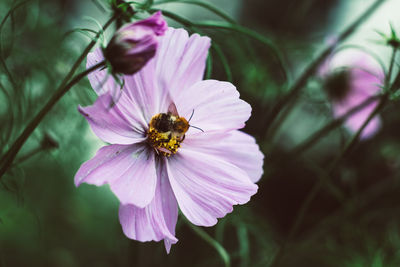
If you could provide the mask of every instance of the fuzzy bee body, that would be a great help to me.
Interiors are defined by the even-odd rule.
[[[185,134],[189,128],[189,124],[187,120],[183,117],[176,115],[169,111],[170,112],[164,113],[160,113],[152,117],[149,126],[148,138],[149,142],[154,148],[156,152],[168,157],[172,154],[175,154],[180,146],[180,143],[185,139]]]

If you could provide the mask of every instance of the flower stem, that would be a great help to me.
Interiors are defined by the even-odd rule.
[[[387,0],[377,0],[355,21],[344,31],[339,35],[336,42],[330,45],[323,50],[315,60],[310,63],[302,74],[294,83],[291,87],[288,94],[285,95],[272,109],[269,115],[264,123],[264,132],[267,134],[273,123],[278,117],[279,113],[283,110],[286,105],[294,100],[298,95],[301,90],[306,84],[309,78],[314,74],[317,69],[323,62],[332,52],[338,44],[342,42],[350,36],[371,14],[382,4]],[[285,112],[283,116],[279,116],[279,121],[283,121],[290,112]],[[289,105],[292,107],[294,105]],[[289,107],[286,108],[290,109]]]
[[[163,9],[151,9],[147,10],[151,13],[158,11],[162,11],[163,15],[172,19],[178,22],[184,26],[188,28],[198,27],[199,28],[220,29],[232,31],[241,34],[257,41],[266,46],[270,50],[277,61],[280,70],[285,80],[287,80],[286,63],[282,54],[279,48],[272,39],[267,37],[252,30],[248,28],[235,23],[234,24],[221,21],[213,21],[193,22],[185,18],[167,10]]]
[[[1,159],[0,177],[1,178],[11,165],[17,154],[25,142],[45,116],[65,93],[74,85],[91,72],[105,65],[104,60],[88,69],[75,76],[69,83],[65,82],[67,77],[71,75],[71,71],[73,73],[72,69],[63,82],[54,94],[46,104],[29,124],[25,128],[21,134],[16,140],[11,147]]]
[[[235,24],[237,22],[226,13],[222,10],[216,7],[212,4],[204,1],[192,0],[161,0],[163,1],[158,1],[153,4],[152,6],[154,6],[162,4],[171,3],[175,2],[188,4],[200,6],[208,10],[230,23]]]
[[[102,30],[98,32],[94,39],[90,42],[83,52],[76,61],[57,89],[55,93],[42,109],[31,122],[27,125],[23,131],[19,136],[14,142],[8,151],[1,157],[0,162],[0,181],[4,174],[8,169],[11,165],[18,152],[29,137],[39,124],[44,117],[58,101],[72,86],[89,73],[99,67],[104,65],[104,61],[85,71],[78,75],[70,82],[69,81],[75,73],[77,69],[81,63],[87,55],[97,42],[97,40],[103,32],[103,31],[109,27],[116,18],[115,14],[105,23]]]
[[[359,105],[354,107],[347,112],[343,115],[333,120],[317,131],[308,138],[302,143],[300,144],[292,150],[292,154],[296,156],[296,157],[300,154],[304,152],[317,142],[320,139],[326,135],[326,134],[340,126],[345,120],[354,114],[360,111],[372,103],[380,98],[380,96],[372,96],[364,101],[360,104]]]
[[[400,71],[396,76],[391,86],[389,86],[391,79],[394,58],[396,57],[396,48],[392,54],[390,67],[386,77],[385,78],[385,93],[382,95],[378,104],[370,114],[359,129],[339,155],[335,158],[327,170],[327,175],[326,179],[320,179],[312,188],[306,199],[303,203],[299,211],[295,221],[286,238],[279,249],[271,265],[269,266],[278,266],[279,263],[289,243],[297,232],[306,214],[311,203],[314,199],[319,191],[325,183],[329,179],[332,172],[337,166],[343,158],[347,156],[353,149],[357,143],[362,133],[365,128],[374,117],[381,112],[386,105],[390,99],[390,93],[396,89],[398,81],[400,78]]]
[[[397,52],[397,47],[393,47],[392,54],[392,55],[388,72],[385,78],[385,88],[387,88],[389,89],[388,85],[390,84],[392,73],[394,65]]]
[[[224,263],[225,267],[229,267],[231,266],[230,261],[230,257],[229,255],[222,245],[214,239],[207,233],[202,229],[201,228],[194,225],[185,219],[186,224],[190,227],[191,230],[210,245],[217,251]]]
[[[314,199],[319,191],[325,183],[333,171],[343,158],[349,154],[358,141],[360,136],[362,132],[368,124],[385,106],[389,99],[389,94],[384,94],[381,98],[380,102],[358,130],[356,134],[352,138],[350,141],[342,151],[335,159],[329,167],[327,171],[327,179],[320,179],[312,188],[306,199],[303,203],[299,211],[295,221],[287,236],[279,250],[271,266],[277,266],[285,251],[289,242],[290,242],[300,226],[306,214],[311,203]]]

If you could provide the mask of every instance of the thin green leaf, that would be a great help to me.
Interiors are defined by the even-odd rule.
[[[98,33],[95,34],[99,34],[99,38],[101,43],[105,46],[105,39],[103,26],[99,23],[99,21],[94,18],[93,18],[89,16],[84,16],[83,19],[89,21],[89,22],[93,22],[97,27],[98,29]]]
[[[212,44],[212,49],[214,49],[222,64],[226,75],[227,81],[232,82],[233,80],[232,76],[232,72],[229,65],[228,61],[225,55],[219,45],[214,42]]]
[[[4,52],[3,49],[1,39],[2,41],[2,30],[5,23],[9,17],[11,17],[15,10],[23,6],[29,2],[31,0],[27,0],[18,4],[11,8],[10,9],[4,17],[0,23],[0,56],[4,58],[4,59],[8,56],[5,56],[3,52]]]
[[[208,10],[227,21],[228,22],[234,24],[236,24],[236,21],[223,11],[218,8],[210,3],[204,1],[192,0],[169,0],[165,1],[159,1],[154,3],[153,6],[159,5],[162,4],[175,2],[178,3],[192,4],[195,5],[200,6]]]
[[[206,70],[205,79],[210,79],[212,74],[212,67],[213,63],[212,54],[213,53],[209,52],[206,63]]]
[[[250,256],[249,258],[250,250],[250,245],[249,241],[248,232],[245,224],[240,222],[237,228],[237,233],[239,244],[239,253],[241,261],[241,262],[240,266],[244,267],[246,266],[250,266]]]
[[[7,13],[3,19],[0,23],[0,32],[1,34],[1,30],[9,16],[17,9],[20,7],[21,7],[30,1],[32,0],[27,0],[25,1],[24,1],[11,8]]]
[[[183,26],[188,27],[210,28],[213,29],[222,29],[237,32],[244,35],[256,40],[260,42],[270,49],[275,56],[277,60],[283,75],[286,79],[287,75],[286,73],[286,69],[283,58],[278,48],[271,39],[248,28],[240,25],[234,24],[229,23],[221,21],[205,21],[196,23],[191,21],[172,12],[166,10],[154,9],[150,9],[149,12],[153,13],[159,10],[163,12],[163,16],[164,15],[182,24]]]
[[[153,6],[154,2],[154,0],[147,0],[143,6],[143,8],[147,10],[148,9]]]
[[[391,36],[392,38],[396,38],[396,32],[392,23],[390,21],[389,23],[391,32]]]
[[[193,231],[195,233],[201,238],[214,248],[218,253],[223,261],[226,267],[230,267],[230,257],[229,255],[222,245],[214,239],[207,233],[201,228],[194,225],[185,219],[185,220],[187,224]]]
[[[84,35],[90,39],[91,41],[95,41],[96,40],[96,36],[92,36],[88,33],[93,33],[95,35],[98,33],[94,30],[86,28],[77,28],[66,32],[64,36],[65,39],[68,35],[75,33],[80,33]]]

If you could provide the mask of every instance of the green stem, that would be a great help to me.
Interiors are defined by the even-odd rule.
[[[358,130],[356,134],[354,135],[350,141],[342,151],[335,159],[330,166],[327,171],[327,177],[324,179],[320,179],[312,188],[306,199],[303,203],[299,211],[295,221],[287,236],[274,259],[274,260],[271,266],[277,266],[283,255],[289,243],[297,232],[307,212],[310,205],[316,196],[319,191],[328,179],[329,179],[332,172],[334,170],[344,156],[345,157],[350,152],[357,142],[362,132],[368,124],[382,109],[386,104],[389,99],[389,94],[384,94],[381,99],[378,105],[364,122],[362,126]]]
[[[292,154],[296,156],[304,152],[317,142],[319,140],[331,131],[342,125],[343,122],[348,118],[354,114],[360,111],[366,107],[380,98],[380,96],[372,96],[364,101],[360,104],[359,105],[354,107],[348,111],[343,115],[333,120],[332,121],[310,136],[307,140],[300,144],[292,150]]]
[[[347,154],[351,152],[353,148],[357,143],[363,131],[369,123],[377,114],[381,112],[381,111],[389,100],[389,96],[388,94],[384,94],[376,107],[356,133],[346,147],[340,156],[337,161],[338,161],[343,157],[347,156]]]
[[[2,158],[1,162],[0,177],[1,178],[11,165],[15,157],[25,142],[45,116],[65,93],[74,85],[93,71],[105,65],[104,60],[77,75],[68,83],[61,85],[50,99],[46,104],[35,117],[26,127],[19,137],[16,140],[6,154]]]
[[[225,267],[229,267],[231,266],[230,261],[230,257],[226,250],[223,247],[223,246],[214,239],[202,229],[201,228],[194,225],[185,219],[185,221],[192,231],[214,248],[218,253],[222,259],[224,263]]]
[[[308,80],[315,72],[318,68],[324,61],[332,52],[338,44],[342,42],[350,36],[368,17],[372,15],[375,10],[382,4],[387,0],[377,0],[354,22],[344,31],[340,34],[335,43],[328,46],[317,56],[315,60],[310,63],[302,74],[294,83],[291,87],[288,94],[283,97],[272,109],[269,115],[264,123],[264,131],[266,134],[274,121],[285,106],[290,102],[294,100],[301,90],[306,84]],[[280,122],[284,121],[289,112],[286,112],[284,116],[280,116],[279,119]]]
[[[205,80],[206,79],[211,79],[212,73],[213,61],[212,57],[212,53],[210,51],[207,57],[206,66]]]
[[[282,245],[278,251],[271,265],[272,266],[277,266],[279,263],[289,243],[292,239],[295,234],[298,230],[306,214],[311,203],[314,199],[319,191],[330,176],[332,172],[344,157],[345,157],[352,151],[354,147],[357,143],[362,133],[365,128],[374,117],[381,112],[390,99],[390,93],[396,89],[397,82],[400,78],[400,71],[397,75],[392,85],[389,88],[388,84],[391,80],[392,70],[392,63],[385,80],[385,89],[388,88],[383,95],[382,95],[378,104],[370,114],[359,129],[339,155],[337,156],[328,168],[327,173],[326,179],[321,179],[316,183],[314,185],[300,209],[294,223]],[[392,54],[391,63],[396,55],[396,50],[394,50]]]
[[[388,72],[385,79],[385,88],[389,88],[388,86],[390,83],[392,73],[396,56],[398,48],[394,47],[393,46],[392,55]]]
[[[173,3],[173,2],[177,3],[181,3],[197,5],[209,10],[210,11],[232,24],[236,24],[235,20],[232,18],[227,14],[208,2],[195,0],[165,0],[163,1],[159,1],[154,3],[153,6],[160,5],[160,4]]]
[[[41,147],[43,146],[39,146],[30,151],[26,154],[20,157],[14,161],[14,163],[15,165],[20,164],[25,161],[31,158],[42,151],[44,151],[45,150]]]
[[[220,60],[223,67],[225,71],[227,81],[231,82],[233,81],[232,72],[231,70],[227,59],[219,45],[215,42],[213,42],[212,45],[212,49],[215,50],[216,53]]]
[[[344,205],[338,210],[330,214],[318,223],[313,229],[312,233],[308,234],[307,236],[312,235],[311,239],[316,239],[324,233],[324,229],[326,229],[337,224],[348,216],[352,216],[358,209],[365,207],[371,204],[375,201],[379,201],[379,199],[387,193],[391,187],[393,190],[394,181],[399,181],[399,176],[397,173],[392,176],[388,177],[376,183],[372,186],[360,194],[358,194],[352,198]]]
[[[70,83],[68,83],[84,59],[97,42],[97,40],[106,28],[108,28],[111,24],[116,18],[116,16],[112,16],[104,25],[102,30],[98,32],[94,40],[91,41],[76,61],[57,89],[55,93],[49,101],[36,116],[26,127],[16,140],[14,142],[11,147],[0,160],[0,179],[11,165],[15,157],[23,145],[41,121],[47,113],[68,90],[77,82],[85,76],[80,76],[84,73],[89,74],[88,70],[75,77]],[[95,69],[90,68],[91,72]]]
[[[189,20],[174,13],[167,10],[157,9],[149,9],[150,14],[160,10],[166,16],[180,23],[186,27],[193,27],[217,29],[222,29],[236,32],[244,35],[258,41],[263,44],[271,50],[279,65],[279,67],[286,81],[287,77],[285,63],[281,54],[278,48],[271,39],[248,28],[237,24],[234,24],[221,21],[214,21],[192,22]]]

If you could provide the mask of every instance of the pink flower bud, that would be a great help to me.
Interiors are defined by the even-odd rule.
[[[117,31],[104,51],[104,55],[107,61],[110,62],[114,72],[126,74],[133,74],[140,70],[155,55],[158,44],[158,36],[163,35],[168,27],[166,21],[164,20],[160,11],[148,18],[125,26]]]

